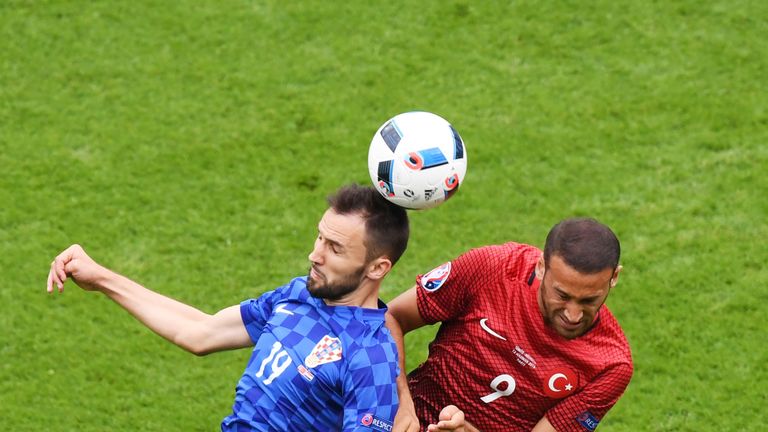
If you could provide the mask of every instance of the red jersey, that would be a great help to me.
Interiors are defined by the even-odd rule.
[[[598,312],[594,326],[582,336],[568,340],[546,325],[537,301],[539,282],[534,275],[534,268],[542,252],[533,246],[509,243],[475,249],[417,278],[417,300],[419,313],[427,323],[443,322],[434,341],[429,345],[429,358],[408,376],[417,413],[424,427],[430,423],[437,423],[440,410],[447,405],[456,405],[465,412],[466,419],[482,431],[530,431],[544,415],[558,431],[593,431],[604,415],[617,401],[629,383],[633,369],[630,348],[617,321],[605,305]]]

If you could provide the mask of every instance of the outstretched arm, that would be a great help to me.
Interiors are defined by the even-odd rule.
[[[249,346],[253,344],[243,324],[238,305],[226,308],[213,315],[208,314],[190,306],[150,290],[137,283],[98,264],[87,255],[80,245],[72,245],[56,257],[52,263],[47,282],[47,292],[52,293],[55,287],[62,293],[65,280],[70,277],[81,288],[91,291],[100,291],[122,307],[150,329],[167,340],[196,355],[203,355],[213,352]]]

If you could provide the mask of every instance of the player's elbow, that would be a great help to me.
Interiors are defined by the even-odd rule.
[[[207,355],[215,352],[216,351],[212,349],[202,348],[194,347],[196,348],[188,349],[188,351],[196,356],[200,357],[207,356]]]
[[[196,356],[201,357],[205,356],[216,351],[212,347],[201,342],[197,342],[195,343],[188,343],[182,346],[183,349]]]
[[[184,336],[180,336],[173,341],[176,345],[188,352],[197,356],[204,356],[212,352],[211,350],[207,348],[204,344],[199,342],[195,340]]]
[[[212,353],[216,351],[214,345],[210,342],[211,338],[208,331],[198,325],[194,325],[177,334],[173,341],[173,343],[190,353],[201,357]]]
[[[225,309],[213,315],[199,316],[186,322],[182,325],[176,327],[176,332],[171,339],[175,344],[189,352],[198,356],[203,356],[220,351],[247,347],[254,345],[242,321],[239,310],[239,304]]]

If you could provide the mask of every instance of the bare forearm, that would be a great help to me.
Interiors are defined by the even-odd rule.
[[[150,290],[126,277],[104,268],[103,275],[98,281],[98,289],[116,303],[157,334],[171,342],[189,351],[195,352],[198,350],[188,336],[189,332],[199,323],[211,316],[195,308]]]
[[[98,264],[87,255],[80,245],[74,244],[60,253],[51,264],[46,284],[47,292],[52,293],[57,287],[59,292],[63,292],[65,281],[71,277],[79,287],[89,291],[100,291],[126,310],[146,326],[167,340],[189,351],[199,355],[222,350],[246,347],[252,345],[252,341],[242,321],[239,310],[239,305],[230,306],[211,316],[195,308],[152,291],[133,281]]]

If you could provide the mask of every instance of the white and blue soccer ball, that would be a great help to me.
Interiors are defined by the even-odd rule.
[[[369,174],[374,185],[385,198],[393,203],[408,209],[423,209],[437,206],[455,194],[464,180],[467,166],[467,155],[464,142],[454,127],[440,116],[428,112],[415,111],[400,114],[385,122],[376,132],[371,142],[368,157]]]

